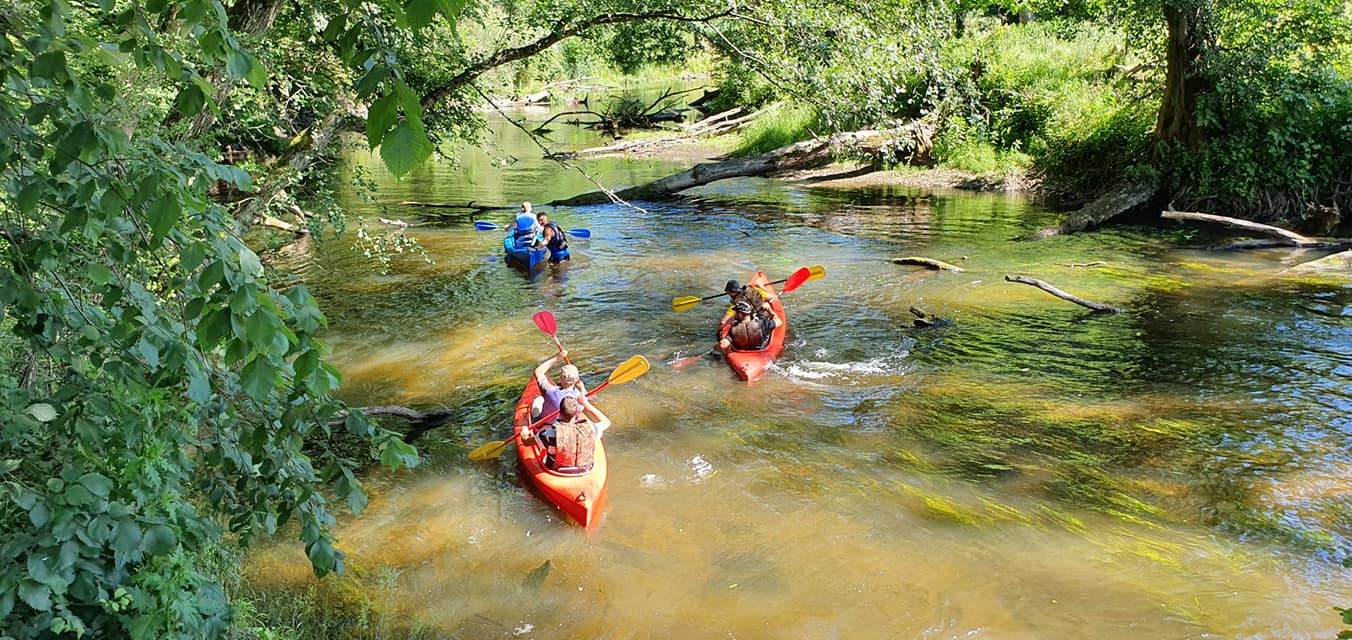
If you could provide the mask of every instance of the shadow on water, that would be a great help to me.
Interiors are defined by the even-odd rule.
[[[702,188],[688,198],[633,210],[611,205],[550,209],[561,225],[592,229],[593,239],[573,243],[573,263],[526,274],[501,263],[501,235],[454,226],[410,229],[434,262],[397,256],[388,275],[335,241],[295,266],[323,303],[345,398],[356,404],[397,403],[455,410],[451,424],[423,435],[424,466],[404,474],[370,473],[371,505],[337,532],[360,589],[390,619],[455,637],[869,637],[883,631],[902,637],[1329,637],[1339,625],[1329,608],[1352,602],[1352,577],[1335,565],[1352,539],[1352,348],[1352,286],[1286,280],[1266,255],[1201,253],[1156,230],[1125,228],[1035,242],[1015,242],[1056,215],[1010,195],[931,192],[894,188],[840,190],[742,178]],[[561,339],[590,381],[636,353],[655,365],[645,377],[597,396],[609,416],[610,496],[600,535],[589,540],[521,487],[510,450],[497,464],[470,464],[466,451],[510,434],[510,411],[532,368],[555,350],[529,317],[542,308],[555,312]],[[791,332],[785,353],[761,382],[747,387],[713,357],[677,372],[667,363],[709,349],[722,299],[673,314],[672,297],[716,294],[728,278],[747,279],[758,267],[775,279],[816,263],[829,275],[785,296]],[[506,171],[463,154],[458,170],[434,164],[402,182],[389,181],[385,199],[539,201],[587,190],[570,172],[530,159],[531,152],[501,141],[496,149],[521,158]],[[254,557],[249,570],[259,588],[306,589],[303,554],[281,544]],[[1002,278],[1015,273],[1041,278],[1077,295],[1125,308],[1123,314],[1097,315]],[[579,161],[613,187],[665,173],[671,164]],[[911,254],[961,265],[963,273],[929,271],[888,261]],[[912,328],[912,305],[947,320],[940,328]],[[358,215],[383,213],[353,200]]]

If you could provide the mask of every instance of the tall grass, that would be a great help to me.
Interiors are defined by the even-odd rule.
[[[996,172],[1030,167],[1058,177],[1085,168],[1096,169],[1096,178],[1122,172],[1141,159],[1140,150],[1148,132],[1148,119],[1140,107],[1140,97],[1133,94],[1139,81],[1156,78],[1126,78],[1121,71],[1137,63],[1120,32],[1086,24],[1067,31],[1064,25],[1037,24],[996,26],[970,30],[969,35],[954,42],[945,55],[948,65],[967,70],[969,85],[958,95],[951,116],[936,142],[935,155],[943,165],[976,172]]]
[[[747,157],[761,154],[797,142],[813,138],[817,132],[817,113],[811,107],[786,105],[782,104],[770,109],[755,120],[753,124],[740,134],[740,141],[729,155],[736,157]]]

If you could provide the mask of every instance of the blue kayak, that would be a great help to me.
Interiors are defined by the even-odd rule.
[[[504,238],[504,250],[509,263],[515,262],[529,269],[533,269],[538,265],[545,260],[549,252],[547,248],[542,247],[537,249],[523,248],[517,248],[513,238],[511,235]]]

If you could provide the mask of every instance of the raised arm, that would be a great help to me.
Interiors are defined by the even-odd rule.
[[[556,355],[544,361],[536,367],[534,374],[537,384],[543,391],[550,387],[555,386],[553,382],[548,378],[548,370],[556,363],[560,356]]]

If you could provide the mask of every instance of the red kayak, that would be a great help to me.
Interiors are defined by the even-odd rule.
[[[606,496],[607,470],[605,450],[601,440],[596,440],[593,466],[588,472],[577,474],[564,474],[548,468],[544,465],[545,452],[536,438],[530,444],[522,445],[518,439],[517,451],[520,463],[520,471],[532,488],[547,501],[589,531],[593,531],[600,519],[600,513]],[[514,435],[518,435],[523,427],[530,424],[530,409],[532,401],[541,395],[536,379],[532,378],[525,389],[516,409],[514,423]]]
[[[787,329],[787,320],[786,322],[772,331],[770,340],[764,349],[746,351],[729,348],[723,351],[727,361],[736,374],[742,379],[748,382],[754,382],[762,376],[766,367],[778,357],[783,350]],[[758,271],[746,285],[758,287],[772,296],[776,293],[763,271]],[[781,301],[777,296],[770,304],[774,313],[785,318]],[[720,328],[719,339],[725,338],[730,328],[730,324]]]

